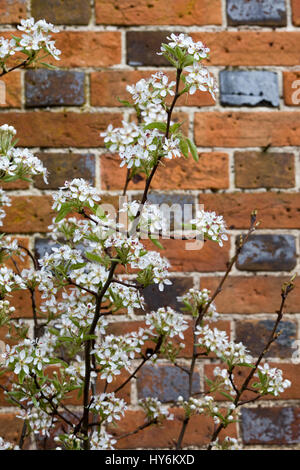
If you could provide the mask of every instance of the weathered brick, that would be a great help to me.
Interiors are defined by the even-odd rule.
[[[236,341],[241,342],[248,348],[253,356],[258,357],[263,350],[269,339],[274,326],[274,320],[262,320],[258,321],[254,320],[249,320],[247,321],[238,321],[236,324]],[[271,346],[265,357],[270,357],[289,358],[293,353],[292,346],[297,337],[297,326],[294,322],[285,320],[281,322],[278,331],[283,331],[279,337]]]
[[[0,24],[13,24],[18,23],[21,19],[26,17],[26,0],[0,0]]]
[[[297,263],[296,246],[296,241],[294,236],[290,235],[275,235],[264,234],[251,236],[243,248],[238,259],[237,266],[238,270],[259,271],[289,271],[293,269]],[[237,244],[239,241],[237,238]]]
[[[96,0],[96,21],[98,24],[117,25],[125,25],[129,26],[134,25],[204,25],[215,24],[222,25],[221,0],[203,0],[195,2],[191,2],[187,0],[177,0],[172,3],[172,8],[165,2],[158,0],[141,0],[135,3],[128,0],[120,2],[117,0]]]
[[[85,89],[84,91],[85,74],[81,72],[57,71],[43,69],[39,70],[31,70],[26,72],[25,79],[25,89],[26,107],[65,106],[71,105],[76,106],[84,105],[85,100]]]
[[[118,97],[124,100],[130,100],[131,95],[126,90],[126,85],[131,85],[143,78],[148,78],[157,71],[153,70],[148,71],[135,70],[121,71],[113,70],[107,71],[103,70],[103,71],[91,73],[91,104],[95,106],[117,106],[121,107],[123,105],[116,99]],[[192,106],[213,106],[215,102],[209,92],[198,92],[193,95],[184,95],[177,101],[177,105]],[[175,80],[175,72],[165,72],[171,79]]]
[[[192,33],[191,35],[195,41],[204,41],[211,50],[209,63],[210,65],[235,66],[251,66],[274,65],[284,66],[285,65],[298,65],[299,61],[300,47],[300,32],[272,31],[244,31],[234,32],[230,31],[210,32],[206,32],[200,33]],[[156,56],[155,51],[160,51],[160,46],[162,42],[166,42],[167,31],[149,31],[143,32],[131,31],[127,33],[127,63],[131,65],[164,65],[169,64],[163,56]]]
[[[187,374],[183,371],[173,365],[144,365],[140,371],[137,379],[138,395],[139,398],[156,397],[163,402],[175,401],[180,395],[187,399],[188,395],[188,389],[189,385],[187,380]],[[196,393],[200,390],[200,376],[196,369],[193,380],[193,392]]]
[[[29,112],[25,113],[7,113],[0,115],[0,125],[8,122],[18,130],[19,145],[29,147],[98,147],[103,145],[103,140],[100,136],[100,132],[104,131],[111,122],[115,127],[121,123],[121,114],[113,113],[80,113],[70,112],[66,113],[40,112]]]
[[[164,188],[164,190],[177,189],[185,190],[186,189],[223,189],[227,188],[229,184],[229,172],[228,155],[224,153],[213,152],[211,153],[203,153],[199,154],[199,162],[195,163],[192,159],[177,158],[167,162],[158,169],[153,180],[152,189],[159,189]],[[104,154],[100,158],[102,184],[104,189],[110,190],[115,189],[122,189],[126,178],[126,169],[120,167],[120,160],[118,155]],[[137,174],[129,184],[129,189],[143,189],[145,182],[144,175]]]
[[[263,147],[270,146],[295,146],[300,145],[300,113],[296,112],[263,112],[259,113],[237,112],[206,112],[206,113],[195,113],[195,140],[197,145],[208,146],[233,147],[238,147],[259,146]]]
[[[237,106],[268,106],[279,107],[279,91],[277,73],[265,71],[229,71],[225,70],[220,72],[220,99],[222,105]]]
[[[296,72],[283,72],[283,84],[284,100],[286,105],[291,106],[299,106],[300,104],[300,72],[294,71]]]
[[[285,0],[227,0],[227,19],[229,25],[241,25],[245,24],[249,25],[272,26],[286,26],[286,5]]]
[[[221,313],[253,314],[258,313],[275,313],[280,306],[281,298],[281,290],[283,283],[291,279],[287,277],[263,276],[248,277],[230,276],[226,282],[221,293],[217,297],[215,302],[218,310]],[[300,299],[300,293],[297,287],[299,282],[295,280],[296,287],[289,295],[286,302],[284,311],[287,313],[299,313]],[[222,278],[205,277],[201,277],[201,288],[207,288],[214,292]]]
[[[174,421],[165,420],[159,428],[155,426],[151,426],[138,433],[119,440],[117,444],[117,449],[135,449],[133,448],[158,449],[173,448],[178,439],[182,425],[183,419],[183,414],[182,410],[171,409],[170,411],[174,416]],[[192,417],[187,428],[183,441],[183,447],[190,446],[198,446],[207,445],[211,439],[213,431],[213,423],[211,418],[202,415]],[[117,427],[113,426],[109,427],[109,432],[113,435],[117,437],[133,431],[139,426],[145,423],[145,415],[143,411],[136,411],[128,410],[123,419],[119,422]],[[232,437],[236,437],[236,426],[233,424],[226,429],[226,434],[221,433],[219,438],[224,439],[225,435]]]
[[[263,193],[250,194],[242,193],[220,194],[201,194],[199,198],[199,203],[204,205],[205,210],[210,210],[223,215],[227,224],[231,228],[249,228],[250,215],[253,210],[258,210],[257,218],[261,223],[259,228],[299,228],[300,224],[299,218],[300,206],[300,196],[295,193],[274,193],[267,192]]]
[[[255,152],[235,152],[234,156],[235,166],[235,185],[240,188],[246,189],[250,189],[263,187],[268,188],[290,188],[295,186],[295,170],[294,155],[289,153]]]
[[[292,14],[293,24],[297,26],[299,26],[300,24],[300,5],[298,0],[291,0],[292,8]]]
[[[6,75],[1,78],[0,87],[0,97],[1,95],[0,104],[0,108],[20,108],[22,104],[21,95],[21,76],[20,72],[16,71]],[[5,99],[2,101],[3,93]],[[2,81],[5,85],[1,85]],[[2,89],[3,86],[4,92]]]
[[[121,60],[121,33],[118,31],[63,31],[55,36],[56,45],[62,52],[59,67],[108,67],[112,65],[120,64]],[[57,66],[57,61],[53,60],[52,63]]]
[[[6,209],[7,214],[2,228],[3,232],[12,233],[23,233],[44,232],[48,232],[48,226],[51,224],[54,214],[51,208],[52,204],[52,198],[48,196],[15,196],[11,197],[12,206]]]
[[[0,413],[0,422],[1,436],[3,439],[16,445],[18,445],[21,432],[23,426],[23,422],[20,418],[19,420],[14,413]],[[0,394],[2,394],[2,391],[0,391]]]
[[[66,180],[71,180],[79,176],[90,182],[93,185],[95,181],[95,159],[92,154],[58,153],[41,153],[37,155],[49,172],[48,177],[48,184],[45,183],[42,177],[35,178],[34,182],[34,186],[41,189],[56,189],[64,185]]]
[[[261,407],[259,408],[243,408],[241,414],[241,421],[242,439],[245,444],[275,444],[279,445],[290,444],[296,444],[300,442],[300,409],[291,407],[279,407],[273,408]]]
[[[197,272],[205,272],[222,271],[226,270],[226,264],[229,260],[229,243],[227,243],[221,248],[216,243],[209,241],[205,242],[202,249],[198,250],[192,249],[188,249],[189,245],[191,248],[196,241],[184,241],[179,239],[173,240],[162,240],[160,241],[165,249],[160,251],[162,256],[168,259],[171,265],[170,271]],[[153,249],[153,245],[146,241],[144,242],[148,249]]]
[[[31,0],[31,14],[36,19],[44,19],[49,22],[56,24],[77,25],[85,25],[89,23],[91,12],[90,0],[78,0],[75,2],[72,0],[47,0],[47,3],[43,0]]]

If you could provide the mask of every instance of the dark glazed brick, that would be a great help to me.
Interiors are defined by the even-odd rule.
[[[259,321],[247,321],[237,322],[236,327],[236,342],[242,342],[248,348],[253,356],[258,357],[263,350],[270,336],[274,326],[274,321],[270,320],[263,320]],[[297,337],[297,329],[296,324],[290,321],[281,322],[279,330],[282,332],[277,341],[273,343],[265,357],[277,357],[284,358],[291,357],[294,351],[292,348],[293,341],[295,341]]]
[[[156,397],[163,402],[167,402],[175,400],[181,395],[184,399],[188,399],[188,382],[186,373],[171,365],[147,365],[142,368],[137,381],[138,393],[138,398]],[[194,375],[193,384],[193,390],[195,393],[199,391],[200,381],[199,373],[196,371]]]
[[[143,290],[142,294],[145,300],[145,310],[140,311],[140,313],[143,313],[159,309],[157,308],[169,306],[176,310],[178,310],[182,307],[181,303],[177,301],[177,296],[181,296],[193,287],[193,278],[184,278],[176,277],[171,279],[173,285],[166,285],[163,292],[159,291],[158,286],[156,285],[151,285],[147,287]]]
[[[242,439],[245,444],[275,444],[279,445],[290,444],[296,444],[300,442],[300,408],[285,407],[287,408],[271,407],[273,408],[243,408],[241,414]]]
[[[255,152],[237,152],[234,154],[235,166],[235,183],[237,187],[245,189],[250,189],[263,187],[268,188],[290,188],[295,186],[295,170],[294,155],[289,153],[277,153]]]
[[[266,106],[279,107],[279,90],[277,73],[265,71],[220,71],[220,83],[221,105],[237,106]]]
[[[227,17],[229,25],[241,25],[246,24],[250,25],[273,26],[286,26],[286,9],[285,0],[227,0]]]
[[[171,34],[167,31],[151,31],[143,32],[131,31],[126,34],[127,46],[127,63],[132,66],[149,65],[154,66],[171,65],[164,57],[156,54],[160,51],[161,43],[164,42],[168,42],[165,38]]]
[[[31,14],[36,20],[40,19],[44,19],[49,22],[56,24],[77,25],[85,25],[89,23],[91,12],[90,0],[46,0],[31,0]]]
[[[264,234],[260,235],[255,235],[249,238],[248,242],[244,246],[238,259],[237,266],[238,270],[263,271],[289,271],[295,267],[296,263],[296,255],[295,238],[291,235],[273,235]]]
[[[68,105],[79,106],[85,104],[85,89],[84,91],[85,74],[82,72],[53,71],[41,69],[43,70],[36,70],[27,71],[25,77],[25,86],[26,106],[29,107],[56,106]]]
[[[57,153],[42,153],[37,155],[48,170],[48,184],[46,184],[40,176],[34,179],[34,184],[37,188],[44,189],[56,189],[64,185],[65,181],[80,177],[86,179],[92,184],[94,184],[95,178],[95,160],[93,155],[89,154],[79,154]]]

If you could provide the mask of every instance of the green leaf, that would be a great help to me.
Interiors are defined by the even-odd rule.
[[[182,123],[177,123],[173,124],[170,128],[170,134],[173,134],[181,127]]]
[[[189,139],[187,139],[188,146],[192,155],[193,159],[197,162],[199,161],[199,158],[197,148],[195,144]]]
[[[186,139],[181,137],[179,146],[181,151],[185,158],[188,158],[189,156],[189,146]]]
[[[83,263],[79,263],[71,265],[69,269],[71,270],[75,270],[80,269],[86,266],[86,264],[84,261]]]
[[[234,402],[234,398],[230,395],[223,391],[220,391],[220,394],[227,398],[229,400],[233,402]]]
[[[44,62],[40,62],[41,65],[44,65],[42,66],[48,69],[55,70],[59,69],[58,68],[58,67]]]
[[[145,130],[150,129],[157,129],[163,132],[167,132],[166,131],[167,126],[166,123],[160,122],[154,122],[149,124],[144,127]]]
[[[72,206],[70,204],[67,204],[63,205],[58,214],[55,220],[56,224],[57,223],[64,219],[72,210]]]
[[[103,259],[99,256],[95,254],[87,252],[85,254],[86,258],[87,258],[92,261],[99,263],[102,263],[103,261]]]
[[[122,104],[125,107],[133,107],[133,106],[129,101],[123,100],[118,97],[117,98],[118,102]]]
[[[156,239],[151,237],[150,235],[149,238],[153,244],[157,247],[162,250],[164,250],[164,248],[160,242]]]

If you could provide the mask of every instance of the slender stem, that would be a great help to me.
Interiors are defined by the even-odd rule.
[[[203,309],[201,306],[198,312],[198,316],[194,322],[193,331],[193,354],[189,371],[189,397],[193,396],[192,395],[192,389],[195,366],[196,364],[196,360],[199,355],[197,351],[196,343],[197,339],[196,334],[195,335],[197,326],[201,323],[205,315],[208,311],[210,306],[219,293],[222,291],[222,288],[230,273],[240,254],[243,247],[247,241],[251,233],[255,230],[256,220],[256,213],[252,212],[251,217],[250,227],[247,234],[241,241],[236,251],[235,255],[230,262],[225,273],[220,282],[217,288]],[[181,449],[183,439],[188,425],[190,420],[188,415],[184,420],[181,429],[178,440],[176,444],[176,450]]]
[[[286,300],[289,294],[294,287],[292,280],[284,286],[282,290],[281,297],[281,302],[279,310],[277,313],[277,318],[275,322],[271,333],[266,345],[259,356],[254,366],[236,394],[236,399],[235,397],[234,403],[236,407],[242,406],[242,405],[254,402],[260,399],[262,395],[260,394],[254,398],[240,402],[241,397],[245,391],[249,390],[248,386],[253,377],[257,370],[262,360],[265,356],[273,342],[277,339],[279,335],[276,331],[281,321],[283,316],[283,312]],[[223,423],[220,424],[215,431],[211,439],[211,441],[207,449],[208,450],[212,450],[212,444],[217,438],[221,431],[225,427]]]
[[[22,68],[26,68],[27,64],[28,65],[31,58],[28,57],[27,59],[20,63],[16,65],[9,69],[3,69],[1,73],[0,72],[0,77],[1,77],[17,69]]]

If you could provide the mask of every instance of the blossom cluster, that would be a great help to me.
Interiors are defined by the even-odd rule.
[[[213,352],[220,358],[230,366],[241,364],[248,364],[252,362],[252,356],[248,352],[245,346],[241,343],[235,343],[234,341],[230,341],[225,331],[218,330],[217,328],[211,329],[208,325],[202,326],[198,325],[196,329],[195,333],[198,337],[198,346],[205,348],[209,352]]]
[[[165,419],[170,420],[174,420],[174,414],[170,413],[169,408],[161,403],[157,398],[153,397],[148,397],[138,401],[139,406],[143,408],[149,421],[152,421],[161,423]]]
[[[56,60],[60,60],[61,51],[55,47],[55,42],[52,38],[50,33],[58,33],[60,30],[50,23],[48,23],[44,20],[38,20],[36,23],[33,17],[26,20],[21,20],[21,25],[18,25],[18,30],[22,32],[21,37],[15,37],[12,39],[6,39],[0,36],[0,66],[4,67],[6,60],[18,52],[22,52],[31,58],[35,57],[39,51],[43,51],[47,54],[51,56]]]
[[[13,181],[20,178],[25,180],[28,178],[39,175],[43,176],[45,182],[47,183],[47,171],[40,160],[34,156],[32,152],[25,148],[15,148],[15,142],[14,137],[16,134],[16,129],[12,126],[5,124],[0,127],[0,180],[7,182]]]
[[[100,414],[101,422],[111,423],[120,420],[124,414],[127,408],[126,402],[122,399],[116,397],[114,393],[101,393],[103,394],[92,396],[91,402],[90,411],[96,414]]]
[[[184,320],[183,316],[174,311],[171,307],[163,307],[154,312],[146,315],[146,326],[148,324],[150,331],[156,330],[155,331],[158,335],[165,336],[172,338],[175,336],[179,336],[179,338],[184,339],[183,332],[188,329],[188,324],[186,320]]]
[[[199,314],[199,313],[203,312],[207,305],[210,300],[210,290],[206,289],[199,290],[192,288],[182,296],[178,296],[177,299],[178,301],[183,303],[184,305],[183,311],[186,311],[190,313],[196,318]],[[205,319],[212,321],[218,321],[219,315],[216,309],[214,302],[211,302],[207,311],[205,315]]]
[[[218,216],[215,212],[208,212],[203,210],[199,210],[196,214],[195,219],[189,220],[197,234],[204,235],[204,239],[205,238],[209,240],[216,241],[222,248],[223,242],[228,240],[228,232],[226,228],[226,225],[222,216]]]
[[[283,379],[282,370],[275,368],[270,368],[269,364],[265,363],[266,364],[258,366],[258,372],[254,375],[259,376],[260,382],[253,385],[261,394],[271,394],[277,396],[291,386],[291,382],[287,379]]]

